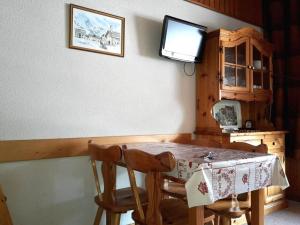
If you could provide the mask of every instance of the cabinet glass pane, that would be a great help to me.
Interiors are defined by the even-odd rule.
[[[266,71],[270,70],[269,65],[269,58],[265,56],[263,58],[263,70]]]
[[[270,78],[269,73],[264,73],[263,76],[263,88],[267,90],[271,89],[270,88]]]
[[[229,63],[236,64],[236,48],[234,47],[225,47],[225,62]]]
[[[225,66],[225,72],[224,81],[224,85],[229,86],[236,86],[236,82],[235,67],[227,66]]]
[[[262,81],[261,72],[259,72],[253,71],[253,88],[256,89],[262,89]]]
[[[240,44],[238,47],[237,45],[237,64],[242,65],[246,65],[246,43],[242,43],[244,44]]]
[[[260,52],[254,45],[253,47],[253,64],[254,68],[258,70],[262,69],[261,53]]]
[[[246,87],[246,68],[242,67],[244,68],[237,68],[237,86],[240,87]]]

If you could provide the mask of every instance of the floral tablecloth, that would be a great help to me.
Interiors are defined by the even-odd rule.
[[[138,143],[136,144],[126,144],[127,149],[138,149],[153,154],[158,154],[165,151],[169,151],[175,156],[177,164],[175,168],[169,175],[182,179],[186,181],[185,188],[186,186],[187,198],[189,207],[193,207],[203,205],[209,205],[232,194],[238,194],[260,189],[269,186],[279,186],[283,189],[288,187],[289,183],[279,160],[275,155],[249,152],[226,149],[223,149],[171,143]]]

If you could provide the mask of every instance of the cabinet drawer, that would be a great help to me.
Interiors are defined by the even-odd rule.
[[[243,143],[246,143],[252,145],[257,146],[261,144],[262,144],[262,140],[260,139],[255,139],[251,140],[244,140]]]
[[[255,136],[238,136],[236,137],[232,137],[230,138],[230,142],[241,142],[257,146],[258,145],[262,144],[262,141],[263,137]]]
[[[268,150],[270,150],[272,152],[278,152],[276,151],[283,152],[285,149],[285,142],[284,138],[279,138],[280,137],[276,138],[271,138],[263,139],[263,143],[267,145],[268,146]]]

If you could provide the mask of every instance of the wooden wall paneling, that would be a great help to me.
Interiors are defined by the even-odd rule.
[[[225,1],[227,0],[218,0],[220,1],[219,6],[220,4],[219,11],[222,13],[226,12],[225,11]]]
[[[55,139],[33,140],[20,140],[4,141],[0,141],[0,162],[8,162],[30,160],[34,160],[65,157],[80,156],[88,154],[88,142],[90,139],[94,143],[103,145],[127,143],[140,142],[158,142],[165,141],[169,142],[186,143],[191,143],[191,134],[187,133],[182,134],[164,135],[149,135],[127,136],[94,137],[78,138]]]
[[[300,175],[299,170],[300,172],[300,166],[299,162],[300,158],[287,158],[286,161],[286,173],[289,181],[291,185],[286,191],[287,197],[289,199],[291,199],[295,201],[300,201],[300,191],[299,193],[300,187]]]
[[[203,4],[207,6],[210,6],[210,0],[203,0],[202,3]]]
[[[229,7],[228,15],[230,15],[234,17],[235,17],[236,13],[236,6],[235,8],[236,4],[236,0],[230,0],[228,1]]]
[[[248,1],[242,0],[236,0],[235,3],[235,13],[234,17],[235,17],[244,21],[257,25],[262,26],[263,21],[262,18],[263,13],[262,10],[262,1],[260,0],[246,0]]]
[[[227,15],[248,22],[262,27],[263,22],[262,15],[262,0],[186,0],[186,1],[205,7],[210,9]]]
[[[215,9],[218,11],[220,11],[220,0],[215,0],[214,5]]]
[[[228,0],[225,0],[224,5],[224,14],[228,15],[229,7],[229,5]]]

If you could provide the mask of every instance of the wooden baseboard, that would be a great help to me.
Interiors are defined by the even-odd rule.
[[[0,141],[0,162],[9,162],[29,160],[35,160],[55,158],[66,157],[79,156],[88,155],[87,147],[88,141],[91,141],[103,145],[108,144],[112,144],[144,142],[158,142],[165,141],[181,143],[191,143],[191,133],[185,133],[183,134],[159,135],[149,135],[127,136],[94,137],[77,138],[55,139],[31,140],[22,140],[4,141]]]
[[[286,199],[281,199],[283,200],[280,200],[266,204],[264,208],[265,214],[266,215],[267,215],[276,211],[278,211],[284,209],[288,207],[288,201],[287,203]]]

